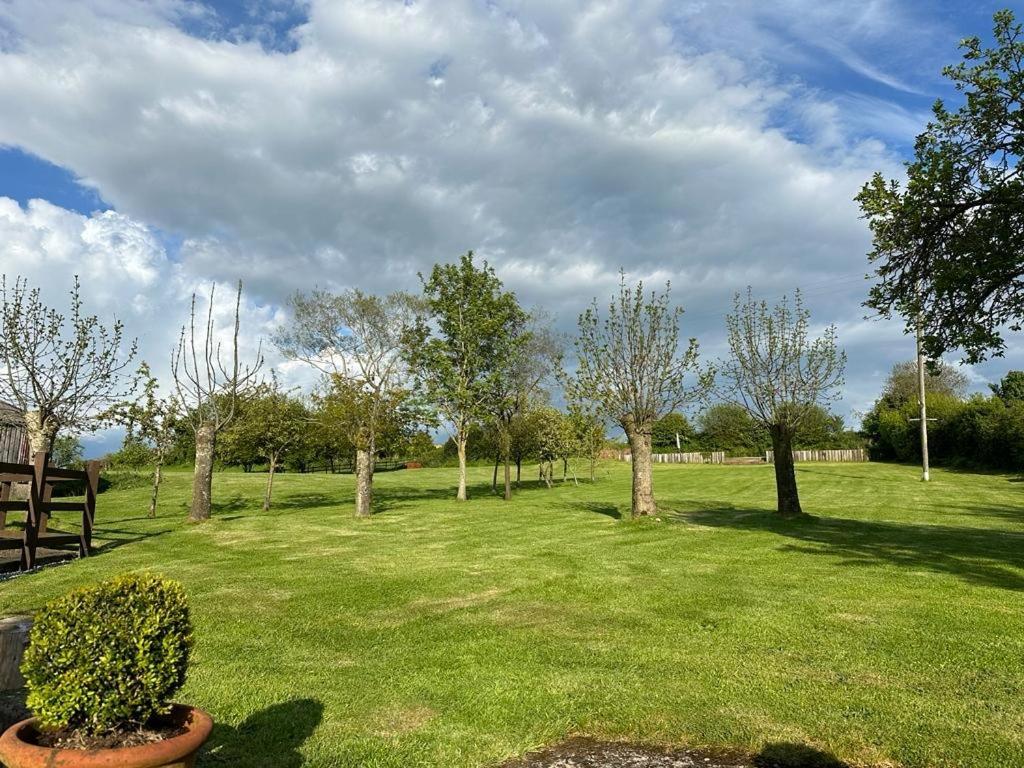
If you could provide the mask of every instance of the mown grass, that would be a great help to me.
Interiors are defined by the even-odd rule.
[[[886,465],[799,465],[798,474],[805,508],[817,517],[792,523],[774,519],[771,467],[657,466],[655,482],[663,513],[660,521],[630,522],[628,467],[608,463],[595,484],[524,488],[510,504],[489,495],[487,469],[474,469],[470,503],[453,502],[453,470],[405,471],[377,477],[379,513],[366,522],[351,518],[352,479],[345,476],[280,475],[272,512],[259,511],[263,477],[233,473],[217,476],[215,520],[193,527],[184,523],[188,475],[170,474],[159,518],[145,519],[146,488],[109,491],[100,497],[98,535],[108,546],[97,557],[0,583],[0,614],[32,610],[64,590],[127,570],[148,569],[182,580],[192,601],[197,641],[189,681],[180,698],[208,709],[219,723],[201,765],[274,766],[487,766],[570,734],[752,749],[777,741],[813,744],[855,764],[999,767],[1024,764],[1024,486],[1013,477],[937,471],[931,485],[919,483],[915,468]]]

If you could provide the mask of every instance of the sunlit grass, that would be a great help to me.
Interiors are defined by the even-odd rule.
[[[930,766],[1006,766],[1024,763],[1024,486],[1008,476],[940,472],[925,486],[911,467],[876,465],[799,465],[798,476],[809,521],[785,522],[774,519],[771,467],[656,466],[661,520],[628,521],[628,467],[608,463],[595,484],[524,488],[510,504],[490,496],[487,469],[473,470],[470,503],[454,503],[454,470],[416,470],[378,475],[379,514],[364,522],[351,518],[352,480],[347,476],[281,475],[272,512],[260,512],[263,476],[230,473],[217,476],[215,519],[198,527],[184,524],[189,476],[170,473],[159,518],[145,519],[147,489],[112,490],[100,496],[97,537],[114,544],[94,558],[0,583],[0,614],[30,610],[69,588],[130,569],[150,569],[182,580],[190,596],[198,636],[194,664],[182,699],[208,709],[220,724],[202,764],[249,766],[486,766],[569,734],[751,748],[778,741],[813,744],[852,762]]]

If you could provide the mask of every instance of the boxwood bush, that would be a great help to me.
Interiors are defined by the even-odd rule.
[[[184,590],[179,583],[149,574],[128,574],[88,588],[79,589],[47,604],[35,617],[22,666],[28,689],[27,703],[44,728],[69,730],[96,736],[147,723],[153,716],[168,712],[171,699],[184,683],[192,640],[192,631]]]

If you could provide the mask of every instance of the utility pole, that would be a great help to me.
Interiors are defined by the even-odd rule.
[[[916,336],[918,379],[919,414],[922,457],[922,482],[930,481],[929,466],[928,435],[926,403],[926,374],[925,367],[926,363],[922,343],[922,330],[919,314],[917,319]]]

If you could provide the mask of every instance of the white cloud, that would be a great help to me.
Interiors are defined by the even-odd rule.
[[[296,288],[357,286],[374,291],[418,287],[416,272],[475,247],[528,303],[543,302],[569,327],[581,306],[596,294],[603,302],[621,265],[634,277],[672,278],[675,294],[688,308],[688,328],[714,350],[731,293],[751,284],[769,298],[805,284],[815,317],[851,328],[851,391],[858,404],[867,396],[868,371],[912,351],[854,324],[860,318],[868,234],[851,198],[874,168],[899,169],[883,142],[862,136],[885,120],[884,104],[871,103],[876,116],[850,121],[852,106],[779,75],[776,63],[786,57],[812,59],[811,30],[832,29],[831,49],[863,58],[857,38],[875,45],[893,38],[902,17],[892,3],[675,3],[659,0],[550,3],[542,0],[401,2],[381,0],[311,1],[308,22],[292,32],[294,52],[267,51],[256,41],[197,39],[174,24],[203,12],[195,3],[38,2],[10,0],[0,11],[0,144],[18,146],[71,170],[119,211],[86,218],[52,210],[44,235],[23,222],[19,236],[0,246],[0,264],[7,272],[25,258],[81,258],[82,270],[116,269],[118,282],[102,300],[138,315],[141,328],[178,327],[181,299],[204,279],[229,283],[241,276],[251,292],[253,333],[273,322],[283,297]],[[152,233],[154,227],[183,239],[170,259]],[[43,203],[10,218],[44,218]],[[805,128],[799,140],[782,129],[796,121]]]

